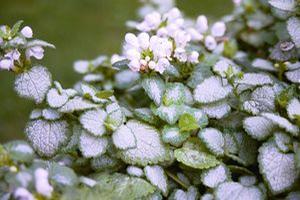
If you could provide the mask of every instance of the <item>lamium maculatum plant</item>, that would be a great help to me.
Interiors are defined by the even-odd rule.
[[[22,20],[11,27],[0,26],[0,69],[11,71],[15,76],[15,90],[20,97],[34,101],[37,106],[31,113],[24,131],[27,141],[11,141],[0,145],[0,199],[32,200],[37,199],[56,199],[73,200],[77,199],[132,200],[138,199],[153,200],[167,199],[174,200],[227,200],[300,199],[299,171],[300,167],[300,148],[299,143],[300,111],[300,3],[296,0],[234,0],[234,12],[215,22],[209,22],[203,14],[195,19],[187,18],[174,4],[173,0],[147,0],[139,11],[140,20],[127,22],[129,33],[125,34],[122,52],[111,56],[102,55],[93,60],[79,60],[74,63],[74,70],[84,77],[71,88],[64,88],[58,81],[54,81],[48,69],[37,61],[44,57],[44,48],[55,48],[52,44],[33,38],[33,30],[28,26],[22,26]]]

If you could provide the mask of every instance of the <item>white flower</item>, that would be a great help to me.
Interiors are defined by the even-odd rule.
[[[89,65],[90,65],[89,61],[83,60],[79,60],[75,62],[74,65],[74,70],[78,73],[83,74],[88,72]]]
[[[44,49],[40,46],[33,46],[35,47],[31,47],[27,49],[26,50],[25,55],[26,53],[26,58],[29,59],[31,58],[29,57],[33,57],[32,56],[39,60],[41,60],[44,56]]]
[[[203,33],[207,31],[208,29],[208,22],[206,16],[202,15],[198,17],[196,23],[196,27],[199,32],[199,33]]]
[[[208,50],[212,51],[213,50],[217,47],[217,43],[215,39],[215,38],[210,35],[208,35],[205,39],[205,46]]]
[[[53,187],[49,184],[48,179],[48,171],[42,168],[37,168],[34,173],[35,181],[35,187],[37,192],[42,195],[49,198],[51,197],[53,191]]]
[[[143,32],[136,36],[131,33],[126,34],[125,39],[124,49],[124,53],[125,57],[129,60],[129,68],[133,71],[137,72],[138,71],[147,71],[149,68],[163,74],[166,65],[169,65],[168,59],[171,57],[172,49],[173,49],[172,42],[166,38],[162,38],[155,35],[151,37],[147,33]],[[159,60],[163,58],[163,60]],[[159,67],[158,65],[159,62]]]
[[[199,53],[196,51],[192,51],[189,55],[187,61],[193,64],[197,64],[199,61]]]
[[[164,57],[169,58],[171,55],[173,47],[172,42],[170,42],[167,38],[163,38],[156,36],[152,36],[150,40],[150,49],[151,49],[153,53],[155,58],[159,58]]]
[[[111,64],[113,64],[120,61],[126,59],[124,57],[117,54],[114,54],[112,55],[110,60]]]
[[[23,188],[19,187],[21,188],[17,188],[14,192],[13,195],[15,199],[26,200],[34,200],[34,197],[33,196],[27,189]]]
[[[239,6],[241,4],[242,0],[233,0],[233,3],[236,5],[234,6]]]
[[[145,31],[146,32],[157,29],[161,23],[162,21],[161,22],[161,17],[160,13],[156,12],[152,12],[152,13],[147,14],[144,19],[144,21],[137,25],[137,29],[141,31]]]
[[[200,33],[194,28],[189,28],[186,30],[187,32],[190,36],[192,41],[202,41],[204,37],[201,33]]]
[[[154,69],[161,74],[165,71],[166,68],[170,65],[169,61],[165,58],[160,58],[157,63]]]
[[[0,60],[0,69],[5,70],[10,70],[14,65],[12,60],[10,59],[4,59]]]
[[[186,57],[188,57],[185,49],[180,47],[178,48],[176,48],[174,53],[174,57],[176,58],[181,62],[186,62],[188,58]]]
[[[26,26],[21,30],[21,34],[25,37],[28,38],[32,38],[33,34],[33,33],[32,29],[28,26]]]
[[[13,50],[5,54],[3,59],[0,60],[0,69],[7,70],[9,70],[13,68],[14,66],[14,61],[19,60],[20,56],[20,52],[17,50]]]
[[[15,49],[16,50],[13,50],[5,54],[5,58],[8,58],[12,60],[19,60],[20,56],[21,55],[19,51]]]
[[[175,35],[174,39],[176,46],[176,47],[180,47],[184,48],[191,39],[191,37],[187,32],[180,30],[176,32]]]
[[[211,28],[211,32],[212,36],[216,37],[220,37],[224,36],[226,30],[226,26],[224,22],[217,22],[213,24]]]

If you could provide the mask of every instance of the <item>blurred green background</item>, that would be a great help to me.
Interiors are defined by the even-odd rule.
[[[55,80],[59,80],[65,87],[70,87],[80,77],[73,72],[72,67],[73,61],[77,59],[91,59],[101,54],[105,54],[110,55],[114,53],[119,53],[123,38],[126,32],[125,21],[131,19],[136,19],[136,13],[137,9],[140,5],[138,0],[35,0],[1,0],[0,13],[0,24],[7,24],[11,25],[21,19],[34,30],[34,37],[48,41],[56,46],[56,50],[47,49],[44,59],[42,61],[43,65],[47,66],[52,73]],[[14,75],[8,72],[0,72],[0,143],[10,139],[23,138],[24,136],[23,130],[28,119],[29,112],[35,106],[28,101],[18,98],[13,89]],[[186,15],[195,17],[200,14],[204,14],[216,19],[230,12],[232,8],[231,0],[177,0],[177,6],[184,11]]]

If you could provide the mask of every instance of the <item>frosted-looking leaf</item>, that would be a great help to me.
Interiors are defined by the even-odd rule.
[[[47,69],[47,68],[41,66],[37,66],[30,69],[30,70],[20,74],[16,77],[15,84],[15,89],[17,92],[19,96],[30,99],[34,100],[36,103],[40,103],[44,100],[45,96],[51,85],[51,75]]]
[[[252,63],[252,67],[258,69],[272,72],[277,71],[275,67],[274,68],[273,63],[267,60],[259,58],[255,58],[257,59],[254,59]]]
[[[189,88],[185,86],[184,85],[184,90],[185,102],[184,103],[188,105],[192,105],[194,102],[193,95]]]
[[[268,84],[273,84],[273,82],[271,78],[267,75],[266,74],[252,73],[245,73],[243,76],[243,78],[238,80],[237,81],[238,84],[243,84],[251,86],[258,86]]]
[[[244,186],[251,186],[256,184],[257,180],[255,176],[243,176],[239,177],[239,182]]]
[[[159,165],[155,165],[153,166],[146,166],[144,169],[145,174],[146,178],[150,181],[151,184],[155,186],[160,190],[161,190],[165,197],[168,193],[168,186],[167,177],[162,167],[158,166]]]
[[[230,114],[231,109],[230,105],[226,102],[225,101],[221,101],[219,102],[207,104],[202,105],[201,108],[206,115],[210,118],[220,119],[227,115],[229,112]]]
[[[279,150],[285,153],[287,153],[290,149],[291,146],[292,148],[292,138],[288,135],[282,132],[277,132],[275,133],[274,134],[274,140],[276,145]]]
[[[96,157],[91,160],[91,165],[94,170],[99,171],[110,169],[118,169],[121,165],[121,167],[123,166],[120,160],[116,159],[118,158],[111,157],[105,154],[102,155],[98,157]]]
[[[275,109],[275,93],[272,87],[270,86],[264,86],[254,90],[252,94],[250,100],[244,102],[243,105],[243,109],[250,113],[255,115],[260,113],[261,112],[267,112],[274,111]]]
[[[287,29],[293,41],[297,48],[300,48],[300,33],[299,35],[300,29],[300,22],[299,18],[295,17],[292,17],[288,19],[287,24]]]
[[[215,191],[215,198],[219,200],[257,200],[264,199],[263,193],[262,192],[259,188],[254,186],[246,187],[239,183],[235,182],[227,182],[220,184]]]
[[[131,129],[126,126],[127,125],[122,125],[113,133],[112,137],[114,145],[119,149],[125,150],[131,148],[135,148],[137,144],[137,142],[135,136],[131,130]]]
[[[188,200],[188,198],[186,192],[184,192],[184,191],[180,189],[177,189],[173,191],[169,198],[169,200]]]
[[[91,101],[86,100],[81,97],[78,97],[78,96],[71,99],[64,105],[60,108],[59,109],[60,112],[65,113],[71,113],[75,111],[80,111],[94,108],[98,107],[98,105],[90,102]]]
[[[238,158],[242,160],[237,160],[237,161],[246,166],[253,164],[256,162],[257,150],[257,145],[258,147],[257,141],[253,139],[245,133],[243,132],[234,132],[234,137],[239,149],[238,154]],[[241,161],[243,162],[240,162]]]
[[[106,120],[105,119],[105,124],[109,129],[114,131],[115,130],[122,125],[125,121],[126,120],[125,115],[123,109],[117,104],[119,103],[112,103],[107,105],[106,109],[107,115],[108,113]]]
[[[212,77],[205,79],[201,84],[197,85],[197,86],[194,91],[194,99],[199,103],[208,103],[215,102],[222,99],[226,98],[232,91],[232,87],[229,85],[223,85],[223,84],[220,78],[216,76],[212,76]]]
[[[134,72],[131,70],[125,70],[118,72],[115,76],[115,80],[116,88],[120,89],[124,89],[129,88],[135,84],[140,77],[140,74],[138,72]]]
[[[295,8],[297,4],[295,0],[269,0],[269,4],[270,4],[274,7],[280,10],[289,11],[293,11]]]
[[[106,150],[108,145],[108,141],[107,138],[101,137],[103,138],[96,137],[89,134],[84,131],[82,131],[80,138],[79,146],[82,153],[85,158],[96,157],[101,155],[105,153]]]
[[[190,167],[198,169],[207,169],[211,167],[213,167],[219,164],[220,162],[212,155],[205,152],[202,152],[198,150],[184,147],[180,149],[176,149],[174,152],[174,155],[177,161],[182,163]]]
[[[44,120],[36,120],[28,123],[25,130],[26,134],[34,149],[42,156],[49,157],[53,156],[58,152],[62,145],[66,143],[68,140],[68,125],[66,121],[55,121],[51,122]]]
[[[30,113],[30,117],[28,117],[32,120],[33,119],[37,119],[41,117],[42,117],[42,110],[40,109],[36,109],[32,110],[32,112]]]
[[[149,77],[142,79],[142,86],[149,97],[149,98],[153,100],[156,105],[158,106],[161,104],[163,95],[165,90],[165,85],[163,80],[158,76],[152,76],[150,77]]]
[[[104,123],[104,122],[106,118],[107,114],[104,110],[100,109],[95,109],[97,110],[93,110],[87,111],[80,116],[80,122],[84,128],[90,132],[92,134],[96,136],[102,136],[104,133],[105,135],[106,129]]]
[[[296,126],[290,123],[287,119],[280,116],[276,114],[272,113],[264,113],[260,114],[264,117],[265,117],[281,128],[285,129],[288,132],[295,136],[298,136],[299,132],[299,128]]]
[[[267,142],[262,145],[259,150],[259,154],[258,159],[260,171],[268,185],[273,194],[278,194],[283,192],[290,188],[297,179],[297,173],[295,165],[295,159],[294,154],[291,153],[287,154],[281,153],[273,142]]]
[[[50,108],[47,108],[42,110],[42,115],[44,119],[51,120],[56,120],[61,118],[62,114],[55,110]]]
[[[294,119],[297,117],[295,116],[300,116],[300,102],[297,98],[293,98],[289,103],[287,106],[287,112],[290,119]]]
[[[290,192],[287,196],[285,200],[299,200],[300,198],[300,192],[299,191],[297,192]]]
[[[198,134],[198,136],[205,144],[208,149],[214,154],[219,156],[224,154],[224,145],[225,143],[224,138],[222,134],[223,133],[218,130],[213,128],[208,128],[201,130]]]
[[[200,63],[200,64],[197,65],[194,70],[190,76],[188,80],[187,85],[192,88],[196,88],[196,86],[202,82],[207,78],[213,75],[212,71],[211,70],[211,65],[208,65]]]
[[[183,143],[190,135],[188,132],[180,132],[179,128],[175,126],[173,127],[169,126],[165,126],[162,131],[162,138],[163,142],[168,143],[174,146],[178,147],[182,145]]]
[[[214,200],[214,196],[212,194],[208,193],[204,194],[202,197],[201,195],[201,200]]]
[[[229,179],[229,172],[227,168],[223,165],[220,165],[213,168],[203,171],[201,175],[201,180],[203,184],[204,185],[210,188],[214,188],[218,186],[220,183],[224,182]]]
[[[175,124],[178,120],[180,116],[182,113],[182,107],[178,105],[174,105],[168,106],[161,105],[161,106],[157,108],[154,112],[157,115],[163,120],[172,125],[173,124]]]
[[[129,175],[138,177],[142,177],[144,175],[144,171],[140,168],[135,166],[128,166],[126,170]]]
[[[34,151],[30,145],[27,142],[19,140],[14,140],[16,141],[11,141],[3,145],[8,152],[11,159],[15,161],[22,162],[30,163],[34,159],[35,155]]]
[[[158,123],[158,118],[152,113],[151,109],[147,108],[138,108],[134,110],[134,115],[139,119],[150,124],[154,124],[154,125]]]
[[[47,94],[47,101],[50,107],[57,108],[61,107],[62,106],[67,102],[69,98],[67,94],[66,93],[62,93],[60,94],[58,90],[54,88],[53,88],[49,90]]]
[[[285,75],[289,81],[293,82],[294,83],[298,83],[299,85],[300,81],[300,69],[296,69],[298,70],[289,71],[285,73]]]
[[[70,168],[56,163],[51,163],[49,167],[49,174],[50,180],[60,185],[68,186],[72,186],[78,183],[78,178],[74,171]]]
[[[253,138],[261,141],[265,139],[271,135],[273,131],[276,127],[276,125],[269,120],[264,117],[260,116],[254,116],[252,117],[247,117],[243,122],[243,126],[246,132]]]
[[[124,126],[128,128],[121,128],[127,133],[121,135],[128,133],[128,129],[130,129],[136,139],[136,146],[137,147],[125,150],[119,152],[122,160],[127,163],[133,165],[137,164],[143,166],[150,164],[157,164],[157,163],[170,160],[171,153],[167,147],[161,141],[159,132],[153,127],[140,122],[134,120],[130,120]],[[120,129],[115,132],[121,131]]]
[[[163,97],[163,101],[164,105],[169,106],[173,104],[182,104],[185,100],[184,85],[180,83],[169,83],[167,86],[166,90]]]
[[[225,153],[230,153],[234,154],[238,153],[238,147],[236,142],[233,136],[231,135],[233,134],[228,133],[224,133],[223,135],[225,144],[224,145],[224,149]]]
[[[240,70],[240,68],[238,66],[228,59],[222,59],[216,63],[213,67],[213,71],[217,73],[219,75],[223,77],[226,77],[226,72],[228,71],[229,67],[231,67],[233,71],[231,72],[234,74],[238,73]]]
[[[206,115],[201,109],[194,108],[188,107],[190,106],[187,106],[183,107],[183,113],[181,114],[185,114],[187,113],[193,116],[197,121],[200,128],[201,128],[205,127],[208,123],[208,119]]]
[[[88,74],[83,77],[83,81],[90,83],[95,82],[99,82],[103,80],[104,80],[104,76],[101,74]]]

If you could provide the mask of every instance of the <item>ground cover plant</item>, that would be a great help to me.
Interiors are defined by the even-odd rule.
[[[11,71],[15,78],[14,88],[19,96],[37,103],[24,130],[28,141],[11,141],[0,146],[0,199],[169,199],[184,200],[235,199],[246,200],[269,199],[300,199],[299,177],[300,155],[299,138],[300,116],[300,61],[300,35],[299,0],[234,0],[235,10],[215,23],[209,20],[202,14],[195,19],[186,18],[171,0],[160,1],[144,1],[144,5],[139,11],[140,19],[127,22],[129,32],[125,35],[122,53],[109,56],[102,55],[92,60],[79,60],[74,63],[74,70],[83,76],[72,88],[64,88],[41,63],[45,48],[54,48],[53,44],[33,38],[33,30],[28,26],[24,26],[21,20],[12,26],[0,26],[0,69]]]

